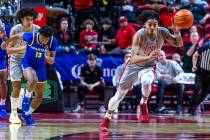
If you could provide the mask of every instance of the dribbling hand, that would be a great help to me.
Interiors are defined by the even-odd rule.
[[[175,34],[176,33],[179,32],[181,28],[175,24],[173,17],[171,20],[172,24],[172,27],[171,28]]]

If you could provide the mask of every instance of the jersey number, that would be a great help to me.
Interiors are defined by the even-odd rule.
[[[41,52],[36,52],[36,58],[41,58],[42,54]]]

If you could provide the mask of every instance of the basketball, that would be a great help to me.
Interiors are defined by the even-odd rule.
[[[174,23],[182,29],[186,29],[188,28],[193,24],[194,20],[193,13],[192,15],[191,11],[184,9],[182,9],[177,12],[176,13],[174,17]]]

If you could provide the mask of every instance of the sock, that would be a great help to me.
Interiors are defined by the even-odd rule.
[[[5,103],[6,99],[1,99],[0,104],[1,105],[5,105]]]
[[[19,98],[15,98],[11,97],[11,113],[17,114],[17,112],[18,102]]]
[[[33,113],[35,109],[34,109],[30,106],[29,110],[24,114],[29,115]]]
[[[26,89],[26,93],[25,96],[29,98],[31,98],[33,91],[30,91],[29,93],[28,89]]]
[[[149,99],[144,99],[143,96],[140,102],[141,106],[143,104],[147,104],[147,100]]]
[[[107,113],[109,112],[107,111],[104,118],[106,118],[111,119],[112,115],[112,112],[111,114]]]

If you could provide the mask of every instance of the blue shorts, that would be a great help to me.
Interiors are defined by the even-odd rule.
[[[7,70],[6,63],[6,59],[2,59],[1,61],[0,59],[0,71]]]
[[[36,73],[38,80],[38,82],[42,82],[40,83],[45,82],[46,82],[47,78],[46,77],[46,68],[45,64],[41,65],[36,65],[29,63],[31,62],[25,61],[23,58],[21,65],[21,69],[22,67],[23,71],[28,68],[32,68]]]

